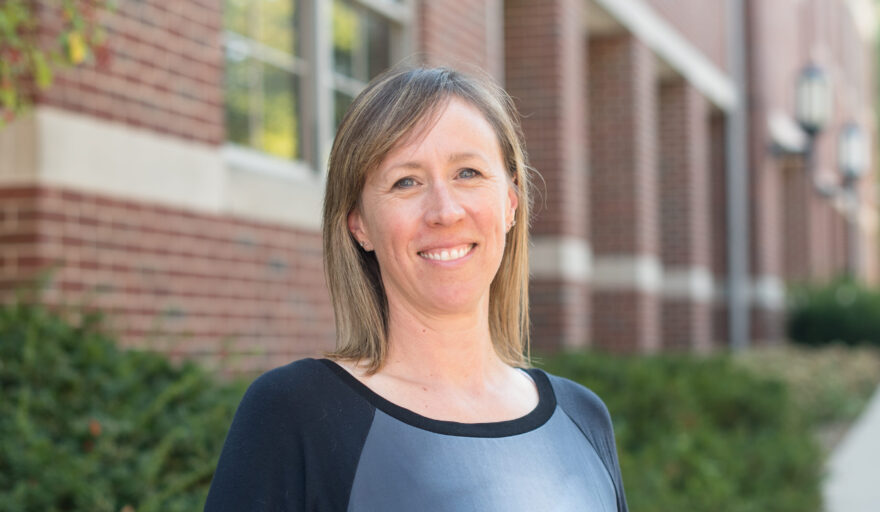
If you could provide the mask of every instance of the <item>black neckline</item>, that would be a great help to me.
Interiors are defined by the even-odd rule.
[[[505,437],[523,434],[536,429],[548,421],[556,408],[556,398],[548,378],[544,372],[534,368],[525,370],[534,381],[538,390],[539,400],[538,405],[527,414],[518,418],[498,422],[476,423],[464,423],[428,418],[391,402],[369,388],[334,361],[327,359],[317,359],[349,387],[376,408],[388,415],[411,426],[439,434],[467,437]]]

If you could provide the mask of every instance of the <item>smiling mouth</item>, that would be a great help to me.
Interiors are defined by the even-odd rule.
[[[436,261],[452,261],[463,257],[470,253],[477,244],[473,243],[448,249],[442,249],[427,251],[422,251],[418,253],[421,257]]]

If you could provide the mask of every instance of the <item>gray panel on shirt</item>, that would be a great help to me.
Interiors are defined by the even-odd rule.
[[[505,437],[469,437],[439,434],[411,426],[377,409],[358,464],[348,507],[349,512],[374,511],[396,512],[521,511],[617,511],[615,492],[609,473],[584,435],[564,411],[558,405],[549,420],[539,427],[526,433]]]

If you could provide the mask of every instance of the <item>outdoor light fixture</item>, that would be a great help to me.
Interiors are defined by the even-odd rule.
[[[856,123],[850,122],[843,126],[838,143],[838,163],[845,185],[858,181],[865,172],[868,165],[868,155],[865,138],[863,132]]]
[[[831,117],[831,96],[830,83],[824,72],[817,66],[810,64],[803,69],[798,79],[796,94],[796,118],[802,129],[812,138],[822,131]]]
[[[795,116],[803,132],[807,134],[805,147],[803,153],[805,170],[817,192],[825,196],[829,195],[829,191],[818,179],[816,171],[816,140],[831,118],[831,108],[832,100],[829,81],[822,69],[813,64],[808,64],[801,72],[796,85],[796,109]]]

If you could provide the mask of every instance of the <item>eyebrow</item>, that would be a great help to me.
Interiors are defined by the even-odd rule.
[[[470,159],[477,159],[483,162],[486,162],[485,158],[480,154],[472,152],[462,152],[460,153],[455,153],[451,154],[448,160],[449,163],[453,163]],[[389,168],[421,169],[422,165],[417,161],[409,161],[394,165]]]

